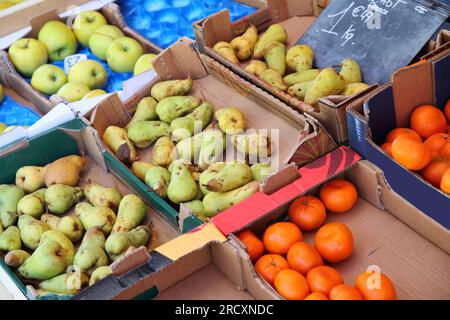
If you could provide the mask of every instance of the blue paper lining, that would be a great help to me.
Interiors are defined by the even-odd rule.
[[[22,105],[10,97],[6,96],[4,100],[0,105],[0,121],[8,126],[16,125],[21,126],[30,126],[32,125],[41,118],[39,115],[30,108]]]

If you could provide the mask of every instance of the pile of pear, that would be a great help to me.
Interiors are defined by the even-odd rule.
[[[146,216],[146,206],[140,198],[132,194],[122,196],[118,190],[90,182],[79,188],[80,176],[86,164],[86,158],[72,155],[57,160],[45,166],[24,166],[17,170],[15,184],[0,184],[0,250],[6,264],[15,270],[16,274],[27,283],[31,284],[36,288],[39,295],[55,294],[60,295],[72,295],[102,279],[111,274],[110,264],[123,256],[129,251],[140,246],[146,246],[149,240],[151,229],[143,224]]]
[[[279,24],[272,24],[263,34],[259,35],[257,29],[254,25],[250,25],[245,32],[228,43],[222,41],[215,44],[213,50],[231,62],[238,65],[242,62],[246,62],[245,71],[257,77],[276,89],[283,91],[313,107],[317,108],[319,99],[325,97],[333,95],[351,96],[368,88],[367,84],[362,82],[362,76],[360,67],[356,61],[351,59],[345,59],[338,67],[339,73],[335,66],[321,69],[314,68],[314,50],[306,44],[297,45],[287,48],[286,43],[288,36],[283,26]]]
[[[190,209],[199,219],[206,220],[244,200],[259,190],[259,184],[264,178],[273,173],[270,164],[256,163],[250,166],[247,159],[254,159],[262,155],[271,156],[271,144],[270,137],[257,133],[245,134],[246,122],[244,114],[237,107],[227,107],[216,109],[211,101],[188,95],[194,83],[190,77],[186,79],[163,81],[156,84],[151,89],[150,96],[144,98],[138,103],[135,113],[126,127],[108,126],[104,132],[102,138],[105,145],[124,163],[130,166],[133,174],[148,185],[148,190],[177,205],[182,205]],[[246,160],[239,162],[235,161],[225,162],[227,145],[233,147]],[[148,160],[140,162],[140,156]]]
[[[134,73],[134,76],[154,68],[151,61],[155,58],[156,54],[146,54],[141,44],[133,38],[127,36],[117,27],[108,23],[104,15],[97,11],[85,11],[78,14],[71,24],[56,20],[47,21],[40,29],[37,38],[22,38],[14,42],[9,49],[9,56],[16,70],[26,78],[31,78],[31,86],[36,90],[49,96],[56,94],[69,102],[73,102],[106,94],[104,90],[108,77],[107,72],[101,63],[92,59],[81,60],[72,66],[67,75],[63,69],[52,63],[65,60],[69,56],[75,55],[80,47],[87,47],[94,56],[100,60],[105,61],[113,72],[120,73]]]

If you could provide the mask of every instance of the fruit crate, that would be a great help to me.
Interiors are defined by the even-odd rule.
[[[417,211],[414,207],[397,194],[381,178],[383,173],[368,161],[360,160],[359,156],[347,147],[342,147],[298,170],[289,170],[274,176],[266,184],[266,188],[232,208],[220,214],[209,223],[173,241],[173,245],[181,238],[199,237],[206,241],[202,246],[198,246],[188,254],[175,256],[171,264],[153,273],[145,273],[139,268],[128,275],[134,280],[127,284],[127,288],[113,287],[109,291],[103,290],[102,299],[130,299],[145,290],[153,292],[157,299],[169,299],[175,297],[182,299],[217,299],[263,300],[282,299],[272,287],[256,273],[245,247],[235,235],[247,227],[259,235],[269,223],[286,220],[289,205],[298,197],[307,194],[317,194],[320,186],[334,178],[344,178],[354,183],[360,196],[352,210],[344,214],[328,213],[328,222],[338,221],[346,224],[352,231],[354,238],[354,253],[348,260],[330,265],[341,273],[346,283],[352,285],[357,275],[369,268],[387,274],[395,285],[398,299],[449,299],[448,287],[450,279],[445,277],[450,261],[449,256],[394,217],[398,212]],[[304,241],[312,244],[314,235],[310,232],[304,232]],[[90,299],[89,291],[95,288],[88,288],[76,298]],[[412,282],[410,274],[421,272],[424,276]],[[218,234],[212,230],[213,226],[222,232]],[[197,292],[193,293],[191,288],[202,288]],[[411,245],[415,248],[414,252],[410,251]]]
[[[105,186],[115,188],[123,195],[134,193],[127,185],[127,181],[121,181],[120,173],[110,170],[104,157],[103,149],[99,148],[98,137],[93,129],[85,126],[84,122],[78,119],[69,124],[65,125],[66,129],[62,127],[57,128],[30,140],[16,142],[7,149],[1,151],[0,163],[3,169],[0,178],[0,183],[5,184],[14,183],[16,171],[22,166],[31,165],[42,166],[62,157],[70,155],[82,155],[86,157],[87,163],[80,177],[80,186],[95,182]],[[176,238],[181,234],[165,221],[163,217],[150,207],[146,207],[146,223],[152,222],[152,235],[146,247],[141,247],[137,249],[132,258],[125,257],[114,262],[111,266],[111,270],[116,277],[125,277],[128,271],[145,262],[141,257],[152,257],[151,261],[146,264],[146,270],[154,272],[168,264],[171,260],[154,250],[159,246]],[[47,295],[41,295],[32,286],[34,282],[25,282],[9,267],[3,261],[3,251],[0,260],[0,281],[14,299],[36,299],[41,300],[72,299],[72,296],[51,294]],[[190,246],[176,249],[180,252],[190,251]],[[101,281],[92,286],[95,288],[99,286]],[[109,282],[108,277],[104,281]]]
[[[387,155],[380,146],[389,132],[398,127],[409,127],[409,120],[411,112],[419,105],[430,104],[443,109],[450,96],[449,88],[450,84],[448,75],[450,71],[450,43],[447,44],[417,64],[401,69],[394,73],[391,82],[383,86],[372,95],[368,97],[363,106],[348,110],[348,117],[350,141],[351,147],[365,158],[382,169],[387,180],[394,190],[422,212],[417,214],[405,212],[397,216],[415,230],[447,252],[450,252],[450,218],[448,214],[450,203],[449,196],[426,182],[419,176],[410,171]]]
[[[29,11],[19,11],[14,15],[5,17],[0,22],[6,26],[1,30],[5,32],[0,40],[0,47],[5,50],[11,46],[13,42],[21,38],[26,37],[36,38],[41,27],[47,22],[53,20],[58,20],[70,23],[79,12],[90,10],[98,11],[105,17],[108,23],[117,27],[122,31],[124,35],[134,39],[142,46],[144,53],[150,53],[155,54],[159,53],[161,49],[156,45],[146,39],[125,24],[118,5],[109,0],[99,2],[83,1],[70,1],[62,3],[61,1],[47,0],[42,3],[30,7]],[[31,78],[23,77],[15,68],[7,52],[5,51],[0,51],[0,60],[1,80],[6,86],[11,88],[18,92],[33,104],[44,114],[50,111],[53,107],[59,103],[68,101],[56,95],[49,96],[34,89],[31,85]],[[77,54],[85,55],[87,59],[91,59],[100,63],[107,72],[107,79],[104,89],[108,92],[114,92],[122,90],[122,82],[133,77],[133,73],[125,72],[113,72],[106,62],[101,60],[94,56],[90,49],[83,47],[78,43]],[[63,61],[50,62],[64,70],[69,63],[69,56]]]

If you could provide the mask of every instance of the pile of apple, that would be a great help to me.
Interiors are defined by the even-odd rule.
[[[85,11],[76,16],[72,26],[57,20],[48,21],[39,31],[37,39],[31,38],[22,38],[13,43],[9,49],[9,55],[12,62],[17,71],[26,78],[31,78],[31,86],[38,91],[50,96],[56,94],[70,102],[93,97],[107,93],[103,89],[107,81],[108,74],[102,64],[93,59],[81,60],[71,67],[68,76],[60,67],[47,63],[61,61],[77,53],[78,44],[84,47],[89,47],[93,55],[102,61],[106,61],[111,70],[118,73],[133,73],[136,75],[153,68],[151,62],[155,54],[144,54],[144,49],[134,38],[126,37],[118,27],[107,24],[107,20],[101,13],[94,11]]]

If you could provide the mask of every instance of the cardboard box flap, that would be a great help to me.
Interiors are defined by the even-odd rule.
[[[269,8],[270,14],[274,22],[282,21],[294,16],[310,16],[314,15],[313,4],[313,0],[294,1],[278,0],[266,0]]]
[[[93,127],[98,131],[101,137],[108,126],[113,125],[121,127],[124,127],[130,122],[131,118],[129,114],[125,109],[118,95],[116,94],[112,94],[100,102],[94,109],[90,118],[90,121]]]
[[[433,86],[435,97],[434,102],[436,106],[443,107],[450,98],[450,49],[448,49],[431,59],[433,67],[433,74],[434,86]]]
[[[144,246],[142,246],[126,254],[122,257],[115,261],[109,266],[111,270],[114,275],[118,276],[122,275],[135,268],[141,265],[150,261],[150,256],[147,250]]]
[[[203,20],[200,24],[203,30],[205,43],[206,45],[211,46],[211,44],[215,44],[220,41],[224,41],[228,42],[232,40],[236,36],[233,32],[229,10],[222,10],[214,14]],[[241,23],[240,25],[247,25]],[[241,26],[239,29],[243,29]]]

